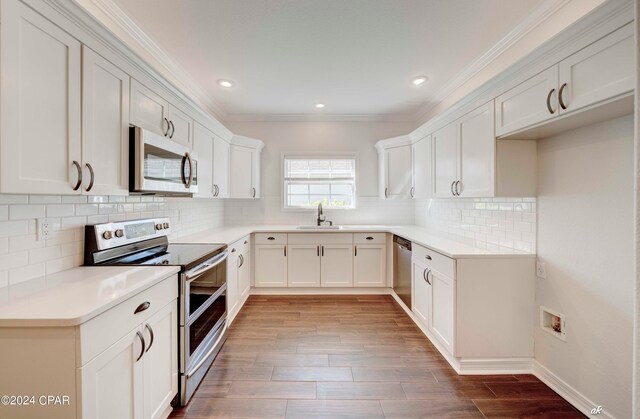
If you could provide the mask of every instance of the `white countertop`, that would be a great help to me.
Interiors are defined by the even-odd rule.
[[[177,242],[204,243],[223,243],[229,245],[249,234],[262,232],[285,233],[315,233],[319,232],[328,233],[377,232],[383,232],[397,235],[449,257],[454,258],[503,257],[535,257],[535,253],[528,253],[505,247],[495,246],[479,247],[437,235],[424,228],[413,225],[403,226],[368,225],[348,225],[339,230],[307,229],[300,229],[295,225],[250,225],[246,226],[234,226],[215,229],[180,238]]]
[[[74,326],[85,322],[179,271],[178,266],[139,266],[137,267],[80,267],[5,287],[0,289],[0,327]]]

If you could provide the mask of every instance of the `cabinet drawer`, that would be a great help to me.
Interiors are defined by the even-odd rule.
[[[230,250],[235,248],[237,252],[242,253],[250,249],[251,245],[251,239],[249,235],[248,235],[230,245],[229,248],[229,252]],[[270,242],[275,242],[275,240],[274,240]]]
[[[359,244],[386,244],[386,233],[354,233],[354,243]]]
[[[286,244],[287,242],[287,233],[255,233],[255,244]]]
[[[317,244],[321,245],[326,244],[353,244],[353,233],[293,233],[288,235],[288,244]]]
[[[412,258],[420,264],[424,264],[428,267],[437,271],[455,280],[455,260],[436,252],[414,243],[412,245]]]
[[[146,320],[173,300],[178,299],[178,279],[175,274],[165,280],[147,289],[105,312],[83,324],[79,328],[80,355],[77,359],[77,366],[80,367],[97,356],[121,338]],[[134,313],[137,308],[145,302],[149,303],[149,308],[138,313]]]

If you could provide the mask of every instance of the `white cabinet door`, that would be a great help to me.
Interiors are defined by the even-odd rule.
[[[213,151],[213,183],[215,190],[215,197],[220,198],[229,198],[230,180],[230,175],[229,171],[230,165],[230,144],[222,139],[214,136]]]
[[[356,244],[354,247],[354,287],[382,287],[386,286],[386,246],[382,244],[374,245],[360,245]]]
[[[413,180],[412,197],[418,199],[428,198],[431,196],[432,178],[432,158],[432,151],[431,136],[427,136],[412,145],[412,154]]]
[[[321,246],[321,286],[326,287],[349,287],[353,286],[353,244],[344,245],[330,244]]]
[[[555,65],[540,73],[508,91],[495,99],[496,118],[495,125],[496,136],[501,136],[555,117],[559,109],[557,97],[558,79],[558,66]]]
[[[247,249],[241,253],[242,259],[241,257],[242,262],[239,269],[238,282],[238,295],[240,301],[244,300],[249,293],[250,289],[251,271],[251,253],[249,249]]]
[[[131,79],[130,112],[130,121],[131,125],[137,126],[154,132],[160,135],[166,136],[170,131],[170,127],[168,119],[168,111],[169,105],[167,101],[155,92],[140,83],[135,79]]]
[[[432,136],[432,149],[433,154],[432,158],[433,166],[433,197],[449,198],[455,196],[452,191],[454,182],[457,180],[458,144],[457,123],[452,123],[436,131]]]
[[[412,310],[418,319],[422,322],[424,327],[428,328],[431,308],[431,288],[426,279],[427,267],[415,261],[412,261]]]
[[[467,114],[458,120],[459,144],[459,154],[460,158],[458,167],[460,183],[453,187],[463,197],[494,197],[495,181],[495,167],[496,141],[494,133],[494,101],[490,102]]]
[[[321,270],[320,261],[320,245],[315,245],[296,244],[287,246],[287,253],[288,272],[287,274],[289,287],[320,287],[320,274]]]
[[[455,282],[453,279],[435,270],[431,270],[428,276],[431,284],[431,315],[429,321],[429,329],[436,338],[438,338],[442,344],[446,346],[450,353],[454,354],[454,330]]]
[[[169,105],[169,115],[168,117],[171,129],[168,134],[168,137],[172,140],[191,148],[192,146],[193,130],[194,120],[188,115],[174,105]]]
[[[197,167],[198,193],[194,194],[194,198],[212,198],[215,194],[215,188],[213,184],[214,142],[214,135],[200,124],[195,123],[194,131],[193,148],[197,153],[198,157]]]
[[[561,95],[560,100],[560,113],[567,113],[634,90],[635,67],[634,50],[634,36],[633,25],[630,24],[581,50],[560,62],[559,67],[559,79]]]
[[[178,390],[178,366],[176,361],[178,357],[178,348],[177,327],[178,323],[177,300],[174,300],[146,321],[143,326],[144,337],[146,345],[145,353],[142,359],[143,365],[144,418],[149,419],[158,419],[164,416]]]
[[[385,176],[386,182],[385,197],[390,198],[405,198],[411,196],[412,178],[412,149],[410,145],[389,148],[384,151],[385,159]]]
[[[233,170],[231,174],[231,186],[230,194],[231,198],[253,198],[255,191],[253,183],[254,179],[254,158],[255,150],[251,148],[242,146],[231,145],[231,166]]]
[[[78,371],[80,381],[82,398],[82,418],[109,419],[118,418],[127,419],[132,418],[136,419],[144,417],[143,366],[143,358],[137,359],[143,354],[142,331],[140,327],[129,333],[80,369]]]
[[[229,319],[229,324],[230,324],[239,299],[238,290],[239,272],[241,261],[240,254],[238,248],[235,247],[230,250],[228,259],[227,260],[227,286],[226,295],[227,315]]]
[[[81,187],[74,190],[79,178],[78,168],[81,164],[81,45],[77,40],[19,1],[1,1],[0,12],[2,23],[0,27],[0,66],[1,82],[0,109],[2,122],[0,136],[0,193],[14,193],[81,194]]]
[[[254,278],[256,287],[287,287],[287,266],[286,245],[255,245],[255,261]]]
[[[106,195],[128,195],[129,108],[129,76],[125,73],[87,47],[83,47],[82,108],[82,143],[83,185],[85,194]]]

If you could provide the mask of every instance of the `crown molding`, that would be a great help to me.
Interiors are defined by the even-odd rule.
[[[134,50],[141,50],[153,58],[171,77],[175,83],[180,84],[179,88],[215,117],[220,120],[224,120],[227,116],[226,112],[189,73],[176,63],[166,51],[160,46],[123,10],[112,0],[89,0],[91,3],[109,17],[112,23],[116,25],[118,30],[126,34],[138,44],[128,46]],[[108,22],[101,21],[101,23],[108,26]]]
[[[554,13],[569,3],[572,0],[547,0],[539,6],[501,39],[473,62],[436,92],[434,96],[430,99],[428,104],[420,108],[412,115],[414,122],[420,121],[425,115],[439,104],[450,95],[470,80],[525,36],[547,19]]]
[[[404,114],[337,114],[317,113],[302,114],[229,114],[224,122],[405,122],[412,123],[416,122],[412,115]]]
[[[231,145],[238,145],[247,147],[254,148],[259,152],[265,147],[264,143],[260,140],[254,138],[238,135],[234,135],[231,139]]]

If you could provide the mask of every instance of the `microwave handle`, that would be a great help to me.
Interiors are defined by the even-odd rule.
[[[182,161],[182,181],[186,188],[190,188],[193,180],[193,162],[191,157],[189,153],[188,152],[183,156]],[[189,168],[189,177],[187,178],[185,174],[186,162],[188,162]]]

